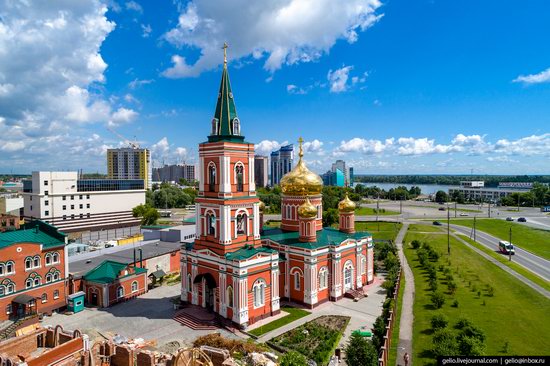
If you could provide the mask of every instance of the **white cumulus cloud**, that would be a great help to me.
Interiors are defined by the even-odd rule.
[[[250,58],[254,60],[263,59],[265,69],[272,73],[286,65],[313,61],[327,53],[338,40],[342,39],[353,44],[358,38],[358,32],[363,31],[378,21],[382,15],[376,12],[383,4],[378,0],[349,0],[345,1],[321,0],[275,0],[267,2],[253,2],[246,0],[237,0],[222,2],[214,2],[207,0],[193,0],[188,3],[179,16],[177,26],[166,33],[164,39],[179,48],[194,48],[200,50],[200,57],[192,64],[184,57],[175,53],[171,58],[173,65],[164,71],[164,76],[173,78],[194,77],[204,71],[216,68],[222,61],[220,46],[226,41],[230,46],[229,54],[231,60]]]
[[[512,81],[518,83],[531,84],[536,84],[550,82],[550,68],[536,74],[525,75],[521,75]]]
[[[275,151],[288,144],[288,141],[287,141],[281,143],[277,141],[273,140],[264,140],[259,143],[255,145],[255,152],[260,155],[268,155],[273,151]]]

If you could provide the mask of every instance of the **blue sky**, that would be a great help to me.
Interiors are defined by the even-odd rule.
[[[337,158],[346,159],[358,173],[383,174],[481,173],[490,174],[550,174],[550,42],[550,3],[543,1],[465,1],[281,0],[259,2],[199,0],[189,1],[112,1],[86,0],[79,3],[55,1],[48,5],[0,1],[0,172],[27,172],[38,169],[80,169],[105,172],[105,149],[122,144],[108,127],[153,149],[154,164],[196,161],[197,144],[205,140],[213,114],[223,61],[222,44],[227,40],[230,76],[244,135],[265,155],[282,144],[305,137],[308,164],[321,173]]]

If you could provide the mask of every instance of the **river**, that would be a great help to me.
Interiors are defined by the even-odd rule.
[[[435,194],[437,191],[442,190],[448,194],[449,188],[454,188],[458,186],[448,185],[426,184],[408,184],[386,183],[371,183],[357,182],[353,185],[361,184],[368,187],[373,187],[375,186],[387,191],[392,188],[396,188],[399,186],[404,186],[408,189],[414,186],[420,187],[422,195],[428,195]]]

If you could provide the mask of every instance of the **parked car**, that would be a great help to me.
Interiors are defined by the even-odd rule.
[[[437,210],[441,211],[445,211],[446,210],[445,207],[441,207]]]
[[[521,222],[527,222],[526,218],[525,217],[521,217],[516,221]]]
[[[466,213],[460,213],[460,216],[470,216]]]
[[[511,217],[507,217],[506,220],[507,221],[513,221],[515,220]]]
[[[442,226],[442,223],[438,221],[434,221],[433,224],[434,225],[438,226]]]

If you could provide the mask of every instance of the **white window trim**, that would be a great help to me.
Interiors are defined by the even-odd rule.
[[[265,280],[261,279],[257,279],[253,286],[253,303],[254,309],[260,308],[265,306],[265,294],[266,284]],[[259,288],[261,297],[259,300],[262,300],[257,304],[256,299],[257,301],[256,294],[256,289]]]
[[[133,281],[131,285],[131,293],[135,293],[139,291],[139,286],[138,281]],[[135,285],[135,291],[134,288],[134,283]]]

